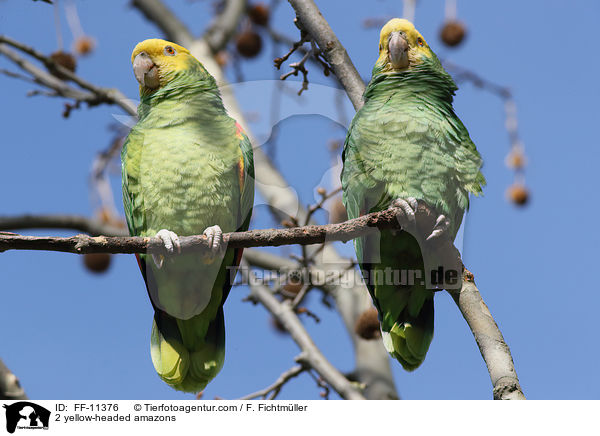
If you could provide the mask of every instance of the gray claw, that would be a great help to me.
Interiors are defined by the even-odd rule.
[[[433,240],[438,238],[448,231],[450,225],[450,221],[443,215],[439,215],[437,219],[435,224],[434,229],[430,235],[425,239],[428,241]]]
[[[173,232],[166,229],[161,229],[155,236],[163,241],[165,248],[169,254],[174,254],[175,248],[177,249],[177,253],[181,253],[181,246],[179,238],[177,234]],[[164,256],[155,254],[152,254],[152,257],[157,268],[162,268],[164,261]]]
[[[209,246],[211,250],[211,253],[214,257],[221,250],[222,246],[223,236],[222,238],[223,233],[221,228],[217,225],[215,225],[205,229],[203,233],[207,238]]]
[[[418,202],[416,198],[412,197],[408,197],[406,200],[410,205],[415,212],[416,212],[417,208],[418,208]]]
[[[417,207],[417,201],[412,197],[410,197],[406,200],[400,198],[396,199],[392,202],[392,206],[400,208],[403,212],[408,222],[411,226],[416,225],[416,221],[415,214]]]

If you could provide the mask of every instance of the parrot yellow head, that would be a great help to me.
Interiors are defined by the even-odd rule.
[[[379,57],[377,64],[381,66],[384,71],[403,71],[422,63],[424,60],[429,59],[435,56],[424,39],[411,22],[405,19],[394,18],[387,22],[380,32],[379,53]]]
[[[164,86],[176,77],[178,72],[199,68],[204,71],[204,69],[198,60],[192,56],[189,50],[177,44],[161,39],[148,39],[137,44],[132,53],[131,60],[133,67],[134,74],[140,85],[140,95],[149,94]]]

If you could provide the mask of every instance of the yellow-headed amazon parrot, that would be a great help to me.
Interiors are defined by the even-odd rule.
[[[350,218],[385,209],[392,205],[399,207],[409,224],[404,231],[385,231],[355,240],[355,250],[362,273],[379,315],[383,342],[387,351],[400,362],[406,370],[415,370],[424,360],[433,336],[434,317],[433,288],[425,282],[427,272],[423,245],[444,235],[454,241],[469,201],[469,194],[480,194],[486,181],[481,173],[482,160],[465,127],[453,110],[452,102],[457,86],[411,21],[396,18],[389,21],[380,32],[379,55],[364,95],[364,104],[352,121],[344,144],[342,173],[343,201]],[[415,223],[415,212],[420,202],[424,202],[438,217],[430,235],[421,235]],[[395,275],[386,272],[401,272]],[[416,280],[410,281],[411,274]]]
[[[135,77],[139,83],[140,99],[137,123],[129,133],[122,151],[122,187],[125,213],[130,235],[161,238],[170,256],[138,254],[138,262],[155,312],[151,336],[151,356],[156,371],[164,381],[175,389],[188,392],[199,392],[217,375],[224,363],[225,339],[223,307],[241,258],[242,249],[227,249],[222,239],[222,233],[248,229],[254,197],[254,173],[252,148],[249,140],[235,120],[229,117],[223,105],[216,82],[203,66],[185,47],[160,39],[149,39],[137,44],[131,58]],[[186,254],[177,255],[180,244],[178,235],[190,235],[205,234],[212,249],[209,255]]]

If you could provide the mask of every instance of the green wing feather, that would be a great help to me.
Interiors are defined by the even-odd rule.
[[[240,210],[241,212],[238,230],[243,231],[248,230],[251,217],[254,200],[254,185],[255,175],[254,170],[253,151],[251,143],[247,135],[241,131],[241,128],[238,124],[238,133],[241,137],[240,143],[241,161],[241,167],[243,176],[242,180]]]

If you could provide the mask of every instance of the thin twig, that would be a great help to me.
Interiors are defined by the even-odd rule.
[[[303,56],[303,58],[299,62],[291,63],[289,66],[293,69],[289,72],[281,75],[280,80],[285,80],[292,75],[298,76],[298,73],[302,73],[303,79],[301,87],[297,94],[300,96],[302,92],[308,89],[308,83],[309,85],[308,76],[308,71],[305,66],[306,61],[312,53],[312,50]]]
[[[261,397],[264,399],[268,399],[271,400],[275,399],[285,384],[292,379],[296,377],[308,369],[302,365],[296,365],[281,374],[275,382],[269,386],[265,388],[240,398],[238,400],[248,400],[255,399]]]
[[[327,201],[343,190],[341,186],[329,192],[321,194],[321,198],[320,201],[313,205],[309,206],[307,216],[304,225],[307,225],[312,217],[316,211],[320,210]],[[318,188],[321,189],[323,188]]]
[[[0,35],[0,55],[4,55],[8,59],[31,76],[31,80],[44,87],[55,91],[57,96],[69,98],[86,103],[91,106],[102,104],[113,104],[119,106],[131,115],[137,115],[136,106],[125,97],[119,90],[99,87],[83,79],[55,62],[49,57],[39,52],[33,48],[3,35]],[[11,46],[43,63],[47,69],[55,70],[68,80],[80,87],[76,88],[48,72],[41,69],[7,46]]]
[[[301,36],[300,40],[292,43],[292,46],[286,54],[280,57],[274,59],[274,63],[275,67],[279,70],[284,62],[288,60],[291,55],[297,50],[301,49],[304,43],[308,40],[308,36],[305,32],[301,32]],[[270,35],[277,43],[279,39],[285,40],[283,37],[274,31],[275,30],[270,29]],[[303,53],[305,56],[310,53],[310,50],[303,50]]]
[[[328,63],[342,85],[345,89],[356,110],[358,110],[363,104],[362,95],[365,89],[365,85],[353,64],[345,49],[336,36],[316,5],[313,0],[288,0],[291,5],[295,10],[301,29],[305,30],[318,45]]]
[[[317,386],[321,387],[323,390],[320,395],[325,399],[329,399],[330,390],[329,387],[325,382],[322,377],[318,376],[320,377],[315,376],[312,372],[309,372],[309,374],[313,379],[316,382]]]

